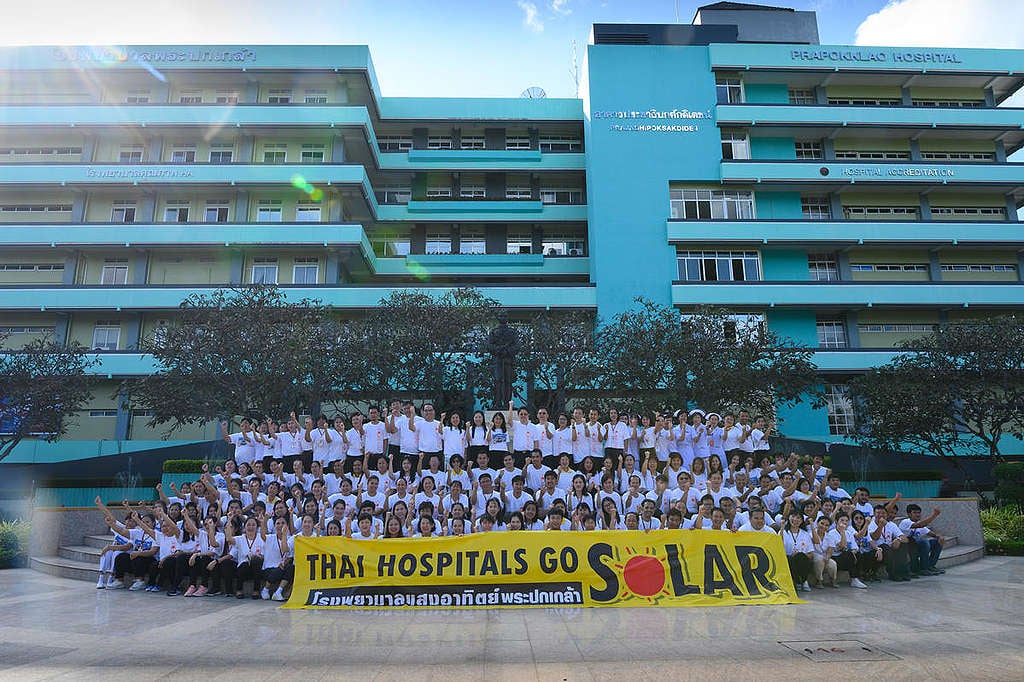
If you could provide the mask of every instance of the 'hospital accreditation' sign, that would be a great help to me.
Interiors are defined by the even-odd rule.
[[[520,532],[481,533],[458,537],[383,539],[360,541],[339,537],[295,538],[295,586],[285,608],[456,608],[692,606],[801,603],[795,593],[781,539],[776,534],[665,530],[658,531]]]

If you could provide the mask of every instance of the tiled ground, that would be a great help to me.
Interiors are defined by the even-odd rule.
[[[91,584],[54,578],[26,570],[0,571],[0,679],[214,679],[267,678],[416,680],[420,679],[557,680],[776,679],[837,678],[887,680],[950,679],[1024,680],[1024,559],[990,558],[950,569],[945,576],[899,584],[883,583],[863,592],[847,588],[813,591],[805,605],[760,607],[377,612],[287,611],[271,603],[219,598],[187,599],[155,594],[95,590]],[[878,658],[878,649],[897,658],[859,662],[816,662],[781,642],[860,642],[866,658]],[[857,657],[857,648],[824,645],[838,659]]]

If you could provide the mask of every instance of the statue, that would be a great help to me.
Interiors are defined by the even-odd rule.
[[[518,333],[507,324],[507,314],[503,311],[497,314],[498,326],[491,331],[487,339],[486,350],[492,355],[494,384],[494,403],[498,409],[503,409],[512,400],[512,388],[514,381],[514,356],[519,347]]]

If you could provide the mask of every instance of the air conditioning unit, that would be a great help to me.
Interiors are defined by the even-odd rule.
[[[574,248],[569,250],[569,254],[567,255],[574,256],[583,256],[582,251],[583,250]]]

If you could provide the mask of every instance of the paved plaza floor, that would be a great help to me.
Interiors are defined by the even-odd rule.
[[[904,583],[873,584],[867,592],[849,588],[814,590],[803,605],[706,608],[570,609],[467,611],[342,612],[281,610],[274,603],[220,598],[187,599],[156,594],[95,590],[92,584],[50,577],[28,570],[0,570],[0,679],[35,680],[255,679],[466,680],[638,680],[725,679],[1024,680],[1024,558],[990,558],[951,568],[945,576]]]

